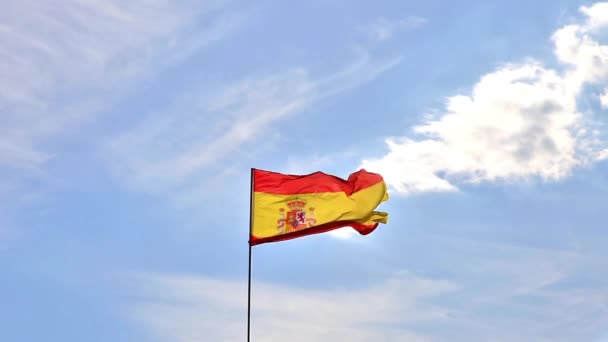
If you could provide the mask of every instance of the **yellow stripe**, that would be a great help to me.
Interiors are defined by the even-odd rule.
[[[300,219],[305,218],[305,225],[300,224],[295,230],[300,230],[327,223],[338,221],[354,221],[366,224],[372,224],[376,222],[387,223],[388,213],[373,211],[382,202],[388,200],[385,182],[381,182],[368,188],[359,191],[348,196],[343,192],[331,192],[311,194],[285,195],[278,195],[259,192],[254,193],[253,225],[252,234],[258,238],[264,238],[290,232],[294,229],[291,224],[297,211],[302,211],[305,215],[299,215]],[[289,202],[300,201],[299,206],[288,207]]]

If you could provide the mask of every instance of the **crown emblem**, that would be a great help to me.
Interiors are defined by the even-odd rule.
[[[302,200],[297,199],[287,203],[288,208],[291,210],[297,210],[302,209],[306,206],[306,202]]]

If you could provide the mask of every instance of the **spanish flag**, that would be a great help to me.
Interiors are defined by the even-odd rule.
[[[351,227],[363,235],[369,234],[381,223],[387,223],[388,213],[375,211],[376,207],[389,198],[386,185],[381,175],[360,170],[350,175],[347,180],[320,172],[316,172],[308,175],[289,175],[256,169],[252,169],[250,246],[266,243],[292,239],[308,235],[321,233],[344,227]]]

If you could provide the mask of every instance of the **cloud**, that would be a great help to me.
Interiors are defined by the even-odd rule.
[[[608,89],[604,90],[603,94],[600,95],[600,103],[603,109],[608,109]]]
[[[376,279],[363,286],[348,284],[322,287],[317,289],[254,280],[252,294],[252,331],[255,341],[332,341],[340,339],[358,341],[510,341],[519,340],[550,341],[585,341],[599,335],[608,322],[608,293],[601,274],[593,275],[587,271],[605,263],[596,254],[577,251],[531,248],[506,244],[428,235],[419,241],[427,239],[441,254],[433,254],[432,263],[441,262],[440,268],[450,269],[441,278],[425,277],[409,272],[401,272],[389,277]],[[160,341],[231,341],[244,339],[246,324],[246,282],[193,275],[161,274],[138,275],[134,280],[138,298],[127,307],[127,317]],[[583,273],[585,279],[576,278]]]
[[[427,300],[455,290],[455,286],[449,282],[422,278],[408,273],[403,273],[365,288],[317,290],[276,285],[254,281],[252,293],[252,341],[333,341],[337,340],[360,341],[427,341],[428,339],[405,327],[404,322],[440,322],[450,313],[432,304]],[[195,276],[157,274],[144,276],[137,281],[146,289],[139,301],[129,311],[129,317],[161,340],[180,342],[209,340],[214,341],[239,341],[245,338],[247,292],[246,283]]]
[[[608,76],[608,47],[593,39],[594,34],[606,26],[606,2],[580,9],[588,18],[581,24],[564,26],[553,34],[554,53],[563,66],[563,71],[544,67],[540,62],[532,60],[521,63],[505,65],[494,71],[481,77],[470,94],[449,97],[444,112],[413,128],[417,138],[401,137],[387,139],[388,151],[383,157],[363,160],[362,167],[374,171],[381,172],[394,190],[403,194],[432,191],[457,191],[457,182],[476,183],[484,181],[515,181],[537,177],[547,181],[557,181],[569,176],[575,168],[588,165],[600,159],[605,144],[598,136],[598,131],[577,105],[577,100],[586,85],[604,83]]]
[[[599,260],[596,254],[579,251],[530,248],[499,243],[480,242],[471,240],[455,240],[451,238],[442,238],[437,248],[446,247],[450,254],[459,256],[452,262],[462,277],[460,287],[466,290],[451,297],[458,303],[466,303],[466,308],[447,326],[456,327],[459,332],[453,339],[458,341],[487,340],[503,341],[524,340],[547,341],[561,341],[588,340],[602,331],[608,322],[607,308],[608,302],[605,283],[600,277],[590,277],[582,281],[577,278],[577,274],[587,274],[589,267],[595,268]],[[468,261],[466,266],[458,259],[464,256]],[[448,337],[444,334],[437,340],[443,340]],[[468,331],[464,335],[459,331]]]
[[[589,6],[582,6],[579,10],[587,16],[586,30],[592,30],[604,28],[608,27],[608,2],[599,2]]]
[[[317,91],[304,70],[292,70],[284,73],[256,79],[246,79],[231,85],[201,101],[198,91],[182,96],[163,112],[153,114],[141,122],[138,126],[111,140],[108,147],[112,160],[112,164],[122,168],[121,174],[131,175],[134,184],[145,188],[186,182],[201,170],[214,165],[216,161],[223,159],[242,145],[259,137],[264,133],[264,128],[275,120],[301,109],[309,103]]]
[[[387,19],[386,17],[381,16],[376,18],[373,22],[363,27],[362,30],[372,39],[378,42],[386,41],[392,38],[398,31],[418,29],[428,23],[428,19],[417,16],[410,16],[396,20]]]
[[[127,92],[137,82],[207,45],[224,37],[239,24],[239,18],[223,13],[224,3],[217,1],[208,2],[203,6],[191,1],[91,1],[69,0],[56,3],[25,0],[4,4],[0,16],[0,61],[0,166],[24,170],[38,168],[53,156],[53,152],[41,147],[48,139],[69,131],[97,114]]]
[[[250,76],[221,87],[216,91],[206,91],[205,85],[198,85],[193,91],[179,96],[166,108],[148,115],[135,126],[110,139],[104,148],[103,154],[111,171],[136,189],[146,191],[168,193],[178,193],[185,189],[199,188],[203,173],[217,168],[218,163],[229,161],[240,151],[254,152],[250,147],[253,142],[273,140],[273,124],[308,108],[326,98],[343,92],[370,81],[397,64],[400,60],[372,61],[367,54],[362,54],[352,64],[327,76],[315,78],[304,68],[296,68],[262,76]]]

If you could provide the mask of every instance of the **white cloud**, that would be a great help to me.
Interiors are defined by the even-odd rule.
[[[600,95],[599,100],[600,98],[600,103],[603,109],[608,109],[608,89],[605,89],[603,93],[603,94]]]
[[[380,42],[388,40],[399,31],[406,30],[412,30],[420,28],[428,23],[428,19],[417,16],[410,16],[396,20],[387,19],[386,17],[380,16],[371,23],[362,28],[363,31],[374,40]]]
[[[117,176],[136,188],[147,191],[179,192],[183,189],[199,188],[201,173],[213,168],[219,162],[228,160],[238,151],[252,151],[249,144],[262,140],[269,141],[274,133],[271,128],[276,122],[305,109],[325,98],[343,92],[373,79],[398,63],[398,59],[385,62],[370,61],[368,55],[362,55],[353,64],[326,77],[313,79],[306,69],[298,68],[266,76],[245,78],[212,92],[206,92],[203,86],[196,87],[192,92],[176,98],[173,103],[162,111],[149,114],[137,126],[110,140],[103,151],[108,165]]]
[[[598,2],[589,7],[585,6],[581,6],[581,10],[587,17],[587,29],[598,29],[605,28],[608,24],[608,2]]]
[[[457,180],[473,183],[502,180],[512,181],[537,177],[550,181],[560,180],[567,176],[576,168],[596,161],[603,144],[591,133],[593,129],[577,106],[577,100],[584,86],[591,83],[604,83],[608,76],[608,47],[593,39],[593,33],[604,25],[606,3],[582,8],[588,19],[583,24],[564,26],[553,35],[556,56],[564,65],[564,72],[547,68],[535,61],[506,65],[491,73],[484,75],[473,88],[471,95],[452,96],[448,100],[444,113],[414,128],[419,138],[387,138],[389,152],[380,158],[364,160],[361,167],[382,173],[393,189],[403,194],[430,191],[455,191]]]
[[[428,341],[428,339],[406,328],[404,323],[425,322],[440,322],[448,316],[448,311],[431,304],[426,300],[455,290],[455,285],[445,281],[426,279],[405,273],[366,288],[350,289],[316,290],[275,285],[254,281],[252,292],[252,341],[334,341],[338,340],[359,341]],[[192,276],[154,275],[141,278],[140,282],[146,290],[140,301],[130,311],[130,317],[161,340],[180,342],[195,341],[242,341],[246,332],[246,283]]]
[[[48,138],[64,133],[108,106],[138,80],[216,40],[220,39],[238,25],[239,18],[223,14],[221,1],[207,2],[204,6],[192,1],[165,2],[160,0],[144,1],[122,1],[69,0],[60,2],[20,1],[5,3],[0,14],[0,125],[0,166],[22,169],[37,168],[52,156],[52,152],[41,147]]]

